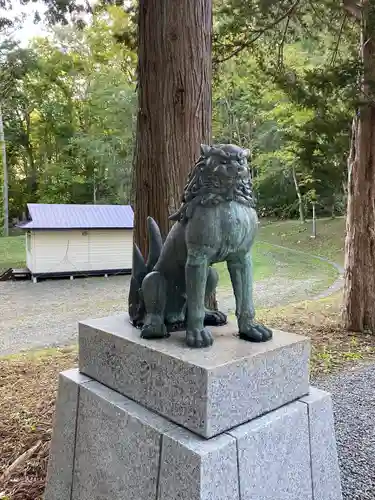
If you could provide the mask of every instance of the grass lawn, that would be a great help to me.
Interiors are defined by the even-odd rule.
[[[316,239],[311,238],[312,230],[312,222],[310,221],[302,225],[297,221],[293,220],[289,221],[262,223],[258,235],[258,240],[303,251],[310,254],[325,257],[332,261],[342,265],[344,261],[345,217],[339,217],[334,219],[321,219],[317,220],[317,235]]]
[[[11,267],[16,268],[22,268],[26,266],[25,259],[25,240],[24,236],[12,236],[7,238],[3,237],[0,237],[0,272],[1,272]]]
[[[342,265],[344,261],[344,250],[345,218],[337,218],[333,219],[321,219],[317,221],[317,235],[315,239],[311,238],[311,221],[303,225],[294,220],[261,223],[256,242],[254,246],[253,255],[254,279],[260,280],[275,276],[292,279],[307,279],[312,277],[317,280],[313,287],[313,291],[318,292],[329,286],[337,277],[337,271],[328,263],[323,262],[312,256],[319,256]],[[220,279],[220,288],[230,288],[230,279],[224,262],[216,266],[218,270]],[[307,256],[298,252],[291,252],[272,245],[279,245],[289,249],[304,252],[311,255]]]
[[[268,278],[275,277],[291,280],[313,279],[314,283],[311,288],[312,292],[316,293],[327,288],[334,282],[338,275],[337,271],[333,266],[314,257],[292,252],[286,249],[278,248],[269,243],[262,241],[257,241],[253,250],[253,261],[254,277],[255,281],[263,280]],[[231,287],[229,274],[225,262],[215,265],[219,274],[219,288],[225,290]]]

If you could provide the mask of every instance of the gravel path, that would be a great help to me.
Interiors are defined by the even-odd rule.
[[[125,311],[127,307],[127,296],[130,278],[126,276],[114,276],[107,278],[102,277],[70,280],[47,280],[34,284],[30,281],[16,282],[0,282],[0,355],[10,354],[25,350],[50,346],[64,345],[75,342],[77,335],[77,321],[89,318],[101,317]],[[290,280],[282,278],[271,278],[255,283],[255,302],[257,307],[269,307],[307,298],[316,280]],[[218,298],[222,311],[234,312],[234,298],[230,289],[218,289]]]
[[[69,344],[75,342],[77,337],[77,322],[81,320],[115,314],[125,310],[127,306],[126,300],[129,283],[129,276],[114,276],[109,278],[92,278],[69,280],[51,280],[41,281],[34,285],[31,281],[10,282],[0,282],[0,354],[10,354],[29,349]]]
[[[344,500],[375,500],[375,363],[368,365],[363,365],[353,370],[343,372],[322,380],[316,380],[315,385],[332,393],[334,409],[336,436],[341,472],[341,476]]]

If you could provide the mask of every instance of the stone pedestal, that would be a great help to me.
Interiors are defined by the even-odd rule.
[[[124,315],[81,323],[79,337],[79,370],[70,370],[60,375],[55,424],[49,464],[45,500],[341,500],[341,493],[330,395],[308,386],[309,341],[303,337],[276,331],[273,340],[264,344],[247,343],[234,337],[235,326],[214,329],[215,343],[212,348],[193,350],[184,345],[182,333],[173,334],[171,338],[151,342],[139,339],[139,331],[132,328]]]

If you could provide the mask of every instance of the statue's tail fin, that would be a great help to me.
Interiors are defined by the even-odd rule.
[[[156,264],[158,260],[163,246],[163,242],[159,227],[155,221],[152,217],[148,217],[147,221],[149,241],[149,252],[147,261],[146,265],[147,269],[147,272],[151,272]]]
[[[134,326],[140,326],[144,315],[144,306],[142,297],[140,292],[143,280],[147,273],[146,264],[138,246],[134,242],[133,248],[132,271],[128,299],[128,308],[130,319]]]
[[[143,322],[145,311],[144,303],[141,289],[143,280],[148,273],[152,271],[159,258],[163,244],[161,234],[157,223],[149,216],[147,220],[149,240],[149,251],[146,263],[138,246],[134,242],[133,249],[133,254],[132,273],[129,291],[128,304],[129,316],[134,326],[140,326]]]
[[[142,279],[147,272],[147,268],[144,259],[138,246],[134,243],[133,248],[132,270],[132,276],[138,280],[142,275]]]

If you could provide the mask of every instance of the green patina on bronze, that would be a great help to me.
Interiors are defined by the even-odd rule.
[[[236,301],[236,313],[240,338],[256,342],[268,341],[272,336],[272,330],[254,321],[255,313],[253,302],[253,277],[251,259],[251,248],[257,231],[258,221],[254,206],[251,179],[247,161],[249,151],[233,145],[202,146],[200,157],[193,169],[186,184],[180,209],[169,218],[175,222],[164,243],[157,225],[152,218],[148,218],[150,245],[149,255],[146,263],[137,246],[134,247],[133,270],[129,295],[129,313],[132,323],[141,329],[141,337],[146,338],[160,338],[168,336],[170,331],[186,327],[186,343],[192,347],[208,347],[214,342],[207,326],[226,324],[226,315],[218,311],[207,311],[204,306],[205,300],[216,290],[218,275],[212,264],[226,260]]]

